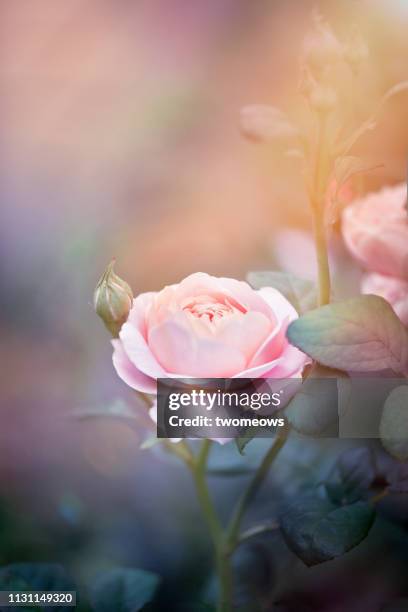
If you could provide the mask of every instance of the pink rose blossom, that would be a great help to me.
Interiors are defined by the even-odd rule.
[[[391,188],[385,188],[378,192],[370,194],[347,207],[343,214],[343,233],[344,239],[350,251],[361,263],[368,270],[382,274],[408,280],[408,214],[406,208],[407,189],[405,183]]]
[[[123,325],[118,339],[113,341],[113,362],[118,375],[132,388],[145,393],[156,393],[156,379],[161,377],[232,378],[238,377],[259,378],[284,378],[300,376],[307,359],[305,355],[288,343],[285,334],[288,324],[297,317],[297,313],[289,302],[275,289],[268,287],[255,291],[247,283],[227,278],[216,278],[204,273],[196,273],[187,277],[179,284],[168,286],[161,291],[141,294],[134,301],[127,322]]]
[[[396,278],[375,273],[369,273],[363,278],[362,285],[362,292],[368,294],[373,294],[381,296],[393,306],[395,312],[404,324],[408,326],[408,281],[403,280]]]

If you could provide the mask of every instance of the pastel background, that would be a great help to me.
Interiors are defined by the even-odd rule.
[[[89,419],[78,422],[72,413],[121,400],[136,410],[138,401],[113,373],[109,337],[92,309],[92,292],[100,274],[112,256],[117,258],[117,271],[138,292],[160,288],[196,271],[244,279],[246,271],[281,264],[300,269],[292,236],[281,233],[285,228],[310,231],[307,205],[297,163],[272,148],[255,147],[242,139],[238,127],[239,108],[247,103],[271,103],[306,121],[297,89],[299,50],[315,2],[223,0],[140,0],[21,0],[0,3],[3,26],[0,61],[1,108],[0,189],[1,206],[0,245],[1,294],[0,531],[0,564],[29,560],[60,560],[85,580],[95,569],[119,563],[158,571],[164,578],[164,592],[181,602],[206,579],[210,560],[205,530],[199,521],[188,474],[156,452],[139,451],[144,432],[127,420]],[[371,50],[361,92],[350,91],[363,118],[388,86],[407,78],[408,2],[404,0],[330,1],[318,5],[340,36],[356,21]],[[387,593],[395,591],[408,549],[383,557],[380,565],[368,574],[360,556],[381,551],[383,533],[341,561],[306,572],[292,559],[294,581],[286,586],[289,594],[300,589],[312,592],[310,610],[342,610],[356,575],[363,585],[358,611],[366,597],[368,611]],[[380,167],[365,179],[365,191],[404,180],[408,137],[407,96],[394,99],[376,129],[362,140],[360,151]],[[302,476],[327,470],[341,443],[295,446],[286,451],[274,497],[286,493]],[[239,478],[215,483],[221,509],[241,489]],[[281,569],[275,553],[259,552],[270,582]],[[272,503],[265,492],[254,513]],[[293,482],[286,479],[290,465],[294,471]],[[327,590],[320,587],[320,576],[325,575]]]

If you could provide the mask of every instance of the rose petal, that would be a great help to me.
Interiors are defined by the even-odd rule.
[[[150,330],[149,337],[149,344],[157,360],[165,371],[176,373],[183,372],[183,376],[188,376],[202,378],[228,378],[245,367],[244,355],[235,349],[213,339],[196,337],[183,325],[181,317],[175,317]]]
[[[252,288],[246,282],[228,278],[219,278],[213,277],[205,273],[195,273],[184,279],[177,287],[177,297],[179,301],[193,296],[208,295],[218,298],[220,302],[224,301],[226,297],[231,300],[233,305],[240,305],[244,311],[254,310],[270,316],[270,311]]]
[[[243,315],[235,315],[231,317],[227,317],[220,322],[216,329],[215,336],[217,340],[239,351],[245,356],[247,365],[249,364],[258,347],[263,344],[271,329],[272,325],[270,319],[260,312],[255,312],[251,311]]]
[[[149,312],[150,306],[156,294],[153,292],[139,294],[133,301],[132,309],[129,314],[127,322],[131,324],[138,329],[145,339],[147,334],[146,325],[147,322],[146,317],[147,313]]]
[[[113,356],[112,356],[114,368],[121,379],[132,388],[145,393],[156,393],[156,382],[154,379],[147,376],[137,369],[133,363],[129,360],[120,340],[112,340],[112,344],[114,348]]]
[[[262,377],[266,378],[266,373],[272,370],[279,365],[281,361],[281,357],[278,358],[271,361],[255,367],[250,367],[243,370],[237,374],[231,377],[234,378],[258,378]]]
[[[292,321],[298,318],[298,313],[289,301],[277,290],[271,287],[265,287],[258,290],[257,292],[268,305],[273,312],[278,321],[288,320],[288,324]]]
[[[285,335],[288,324],[288,317],[286,319],[280,322],[259,347],[252,359],[250,363],[251,367],[259,366],[272,361],[281,355],[283,348],[288,343]]]
[[[264,300],[262,300],[258,292],[252,289],[250,285],[246,282],[228,278],[219,278],[220,284],[224,292],[226,291],[236,299],[247,310],[260,312],[269,317],[271,316],[271,310],[265,306]],[[276,321],[276,319],[273,315],[274,311],[272,308],[272,321]]]
[[[369,270],[383,274],[402,278],[408,281],[408,218],[405,206],[406,202],[406,185],[402,184],[391,188],[385,188],[378,192],[370,194],[354,202],[343,211],[342,227],[343,235],[346,244],[351,253]]]
[[[310,358],[295,347],[289,344],[288,343],[281,356],[278,364],[269,371],[264,374],[264,378],[294,378],[301,377],[302,372],[306,364],[311,362]]]
[[[122,327],[119,336],[126,354],[131,362],[143,373],[153,378],[166,377],[166,372],[157,361],[143,336],[137,327],[133,325],[131,321],[127,321]]]

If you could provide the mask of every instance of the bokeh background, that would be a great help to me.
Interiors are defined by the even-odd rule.
[[[2,26],[0,64],[1,118],[0,177],[1,218],[0,263],[1,276],[0,563],[58,560],[84,582],[100,568],[121,564],[155,570],[164,577],[160,609],[182,609],[193,593],[208,588],[210,558],[206,531],[200,520],[188,474],[157,450],[140,451],[146,431],[129,419],[77,418],[75,412],[91,412],[119,401],[138,411],[137,400],[113,373],[108,335],[92,310],[92,292],[100,274],[113,255],[117,260],[116,270],[137,292],[158,289],[195,271],[244,278],[248,270],[273,266],[275,247],[286,228],[310,231],[307,204],[297,162],[276,150],[248,144],[238,130],[239,108],[248,103],[271,103],[304,120],[298,85],[299,52],[315,2],[304,0],[69,0],[0,1]],[[403,538],[398,530],[386,538],[380,530],[373,542],[322,569],[306,570],[292,557],[279,566],[279,541],[246,552],[248,566],[261,559],[260,581],[270,585],[290,568],[292,580],[280,583],[287,599],[281,610],[377,610],[382,602],[400,592],[400,574],[406,566],[407,548],[394,552],[388,538]],[[370,59],[363,71],[360,91],[349,89],[363,118],[388,87],[408,77],[408,0],[327,0],[317,4],[340,37],[356,22],[370,49]],[[376,130],[361,141],[360,152],[382,166],[365,179],[364,190],[404,180],[408,139],[407,96],[391,101]],[[295,443],[285,453],[275,487],[278,496],[286,494],[301,480],[325,471],[341,442],[318,444]],[[242,478],[213,482],[221,510],[228,507],[242,486]],[[262,514],[274,506],[266,490],[254,512]],[[377,569],[365,567],[364,559],[381,551],[382,560]],[[245,461],[257,460],[260,441]],[[241,461],[220,450],[221,461]]]

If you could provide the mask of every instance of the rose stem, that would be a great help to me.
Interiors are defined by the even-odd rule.
[[[215,551],[217,572],[219,583],[219,595],[217,607],[217,612],[229,612],[232,608],[232,572],[229,557],[225,549],[224,542],[224,535],[222,527],[217,515],[210,495],[206,478],[207,461],[212,442],[209,440],[204,440],[196,460],[192,467],[192,471],[200,504],[209,529]]]
[[[249,505],[254,498],[265,479],[273,462],[286,441],[287,437],[287,431],[283,434],[278,434],[273,443],[267,452],[247,488],[244,492],[237,505],[233,514],[227,530],[227,545],[230,555],[235,549],[239,540],[239,531],[243,517]]]
[[[319,306],[329,303],[331,290],[330,275],[327,246],[324,211],[326,190],[327,170],[326,133],[326,115],[322,113],[318,113],[318,131],[315,168],[311,197],[311,207],[313,215],[313,221],[315,245],[318,270]]]
[[[264,481],[273,462],[286,441],[288,433],[287,431],[283,434],[277,435],[272,445],[268,451],[234,510],[228,527],[225,533],[220,522],[210,495],[206,478],[207,463],[212,441],[207,439],[203,441],[198,455],[194,458],[188,446],[188,452],[177,452],[181,443],[166,445],[167,450],[177,455],[191,469],[196,487],[198,499],[207,524],[215,552],[217,574],[219,582],[219,594],[217,606],[217,612],[228,612],[232,611],[233,578],[230,557],[240,542],[240,526],[245,513],[249,505],[254,498]]]

